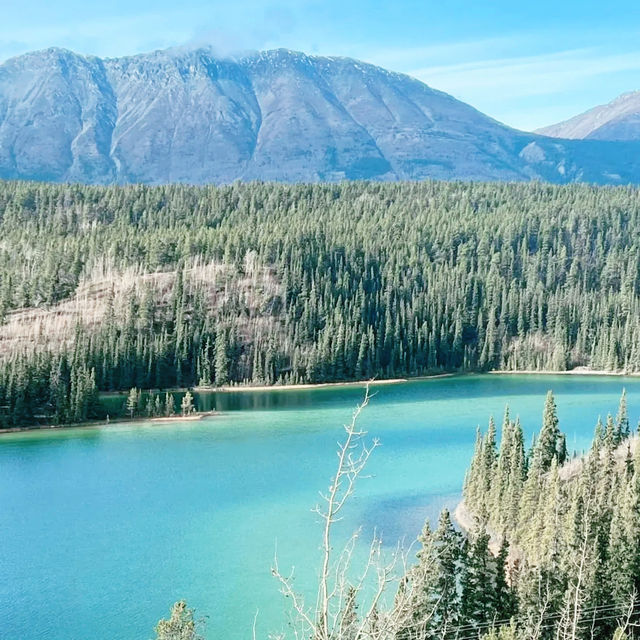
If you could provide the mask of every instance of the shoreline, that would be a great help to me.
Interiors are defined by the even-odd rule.
[[[577,367],[573,369],[560,371],[558,370],[496,370],[485,372],[491,375],[568,375],[591,376],[626,377],[640,377],[640,372],[632,372],[600,370],[591,369],[587,367]]]
[[[199,393],[210,393],[219,392],[223,393],[242,392],[277,391],[281,390],[286,391],[307,390],[336,387],[359,387],[397,384],[414,381],[447,377],[451,377],[460,374],[452,373],[442,373],[433,375],[404,378],[382,379],[355,381],[315,383],[308,383],[277,385],[239,385],[237,386],[227,385],[219,387],[209,387],[195,386],[192,390]]]
[[[190,390],[200,393],[230,393],[288,391],[357,387],[391,385],[418,381],[472,375],[558,375],[577,376],[640,377],[640,372],[617,372],[590,369],[586,367],[578,367],[571,370],[563,371],[541,370],[494,370],[486,372],[450,372],[411,377],[373,380],[275,385],[227,385],[219,387],[194,387]],[[96,428],[135,422],[157,424],[188,421],[197,421],[221,413],[217,411],[206,411],[184,416],[179,415],[153,418],[137,417],[133,418],[119,417],[107,420],[97,420],[74,424],[56,425],[38,425],[22,427],[9,427],[0,429],[0,435],[33,431],[51,431],[67,429]],[[126,397],[126,391],[113,391],[100,393],[100,397]],[[185,388],[161,390],[170,393],[183,393],[190,389]],[[141,390],[146,392],[155,390]]]
[[[215,393],[272,391],[283,390],[290,391],[315,389],[335,387],[349,387],[354,386],[358,387],[393,384],[450,377],[488,375],[559,375],[623,377],[640,377],[640,372],[626,372],[590,369],[586,367],[577,367],[570,370],[495,370],[479,372],[475,371],[458,371],[411,377],[340,382],[308,383],[277,385],[228,385],[217,387],[208,387],[196,386],[190,390],[202,393]],[[173,389],[172,392],[181,392],[187,389]],[[115,393],[126,393],[124,392],[111,392]]]
[[[23,427],[9,427],[0,429],[0,436],[7,434],[32,432],[47,431],[58,431],[67,430],[101,428],[132,423],[159,424],[177,422],[193,422],[202,420],[208,417],[212,417],[220,413],[216,411],[206,411],[202,412],[195,412],[186,416],[179,415],[155,417],[151,418],[137,416],[132,418],[126,417],[122,417],[105,420],[106,419],[88,421],[80,423],[76,423],[56,425],[52,424],[48,425],[38,425]]]

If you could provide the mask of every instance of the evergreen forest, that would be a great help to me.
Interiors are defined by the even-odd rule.
[[[71,423],[105,417],[100,392],[183,388],[252,384],[268,385],[404,377],[454,371],[588,369],[631,372],[640,370],[640,190],[632,187],[554,186],[544,184],[420,183],[315,185],[237,184],[224,187],[155,186],[93,186],[0,182],[0,427]]]
[[[524,448],[522,426],[506,412],[502,423],[500,445],[496,446],[496,427],[492,419],[485,435],[478,434],[474,455],[464,483],[464,502],[458,509],[463,519],[474,516],[468,543],[455,543],[467,549],[467,565],[458,571],[458,584],[446,601],[454,603],[456,625],[472,631],[492,629],[489,636],[503,638],[617,638],[638,636],[640,614],[640,447],[630,428],[624,393],[616,417],[608,415],[605,424],[598,419],[591,448],[584,457],[568,459],[565,438],[560,430],[553,395],[549,391],[544,410],[542,427],[530,450]],[[442,521],[435,535],[442,540]],[[447,527],[449,539],[458,535]],[[440,623],[450,614],[435,616]]]

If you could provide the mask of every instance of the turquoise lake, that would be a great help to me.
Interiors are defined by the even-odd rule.
[[[300,590],[308,589],[316,573],[320,530],[312,509],[335,468],[335,445],[364,390],[357,387],[329,387],[310,390],[274,390],[213,395],[220,415],[198,422],[161,424],[139,423],[98,428],[10,434],[0,437],[0,637],[4,640],[145,640],[153,637],[153,625],[182,597],[207,619],[208,640],[249,640],[256,611],[258,639],[285,628],[287,608],[270,571],[276,548],[282,570],[294,566]],[[338,535],[345,537],[360,527],[366,541],[376,527],[390,549],[402,538],[410,545],[427,518],[435,519],[442,506],[455,507],[473,447],[476,425],[485,428],[491,413],[500,424],[506,403],[521,419],[528,438],[539,429],[546,390],[554,389],[561,426],[573,451],[588,448],[598,415],[616,412],[622,387],[626,387],[632,425],[640,418],[640,379],[615,377],[483,375],[442,378],[373,387],[375,394],[360,423],[381,442],[369,465],[370,478],[362,479]]]

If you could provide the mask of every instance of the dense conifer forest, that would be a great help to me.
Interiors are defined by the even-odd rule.
[[[506,625],[504,629],[492,631],[491,636],[522,638],[588,638],[637,637],[640,619],[640,446],[631,434],[624,393],[616,417],[608,416],[605,425],[598,419],[591,449],[586,456],[568,461],[565,439],[559,428],[553,395],[549,392],[544,411],[542,429],[528,452],[524,447],[522,427],[505,412],[499,449],[496,444],[496,427],[492,420],[485,436],[479,434],[464,489],[465,506],[476,518],[466,551],[467,567],[459,569],[460,593],[454,591],[456,611],[469,631]],[[465,608],[465,588],[480,589],[476,599]],[[494,544],[494,561],[483,560],[491,539]],[[442,537],[442,524],[435,535]]]
[[[640,189],[568,185],[455,183],[306,185],[245,184],[225,187],[149,186],[107,187],[0,182],[0,358],[0,421],[3,426],[77,422],[105,414],[97,394],[102,391],[256,383],[261,384],[337,381],[408,376],[448,371],[523,370],[564,370],[579,366],[616,371],[640,370]]]

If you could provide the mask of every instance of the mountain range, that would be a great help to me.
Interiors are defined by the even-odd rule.
[[[14,57],[0,65],[0,178],[93,183],[227,183],[237,180],[309,182],[357,179],[388,180],[444,179],[615,183],[640,183],[640,129],[638,111],[629,115],[622,106],[606,111],[618,114],[606,123],[601,111],[537,133],[526,133],[505,126],[464,103],[413,78],[352,59],[311,56],[287,50],[273,50],[226,58],[215,55],[210,48],[172,49],[116,59],[103,59],[54,48]]]

